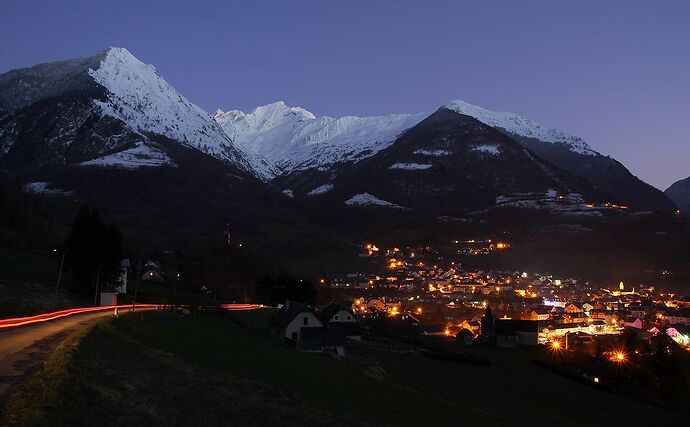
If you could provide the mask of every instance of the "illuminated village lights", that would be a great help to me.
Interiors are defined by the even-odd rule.
[[[608,353],[608,359],[612,362],[616,363],[617,364],[622,364],[626,362],[628,358],[627,354],[623,351],[621,350],[618,350]]]

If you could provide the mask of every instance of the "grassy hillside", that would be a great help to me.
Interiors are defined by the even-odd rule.
[[[13,414],[12,421],[21,424],[39,424],[48,419],[53,424],[72,425],[95,419],[102,425],[237,424],[354,424],[367,423],[391,425],[525,425],[541,419],[564,425],[644,425],[663,419],[671,425],[680,425],[681,415],[631,401],[577,384],[528,363],[535,349],[504,350],[476,348],[472,350],[492,360],[493,367],[470,366],[400,354],[359,350],[350,361],[339,361],[323,355],[299,353],[267,338],[257,331],[270,313],[257,311],[229,316],[198,318],[178,317],[163,313],[134,314],[102,324],[88,334],[70,356],[60,356],[61,368],[50,364],[31,382],[11,398],[6,409]]]

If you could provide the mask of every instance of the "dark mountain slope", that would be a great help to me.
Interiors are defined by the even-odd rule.
[[[680,180],[670,186],[665,192],[665,193],[670,199],[674,201],[680,210],[685,213],[690,213],[690,177],[685,179]]]
[[[12,70],[0,76],[0,114],[12,112],[28,106],[42,99],[54,97],[79,91],[83,92],[96,91],[102,89],[88,73],[88,69],[96,69],[105,55],[105,51],[93,56],[37,65],[27,68]]]
[[[141,167],[133,169],[97,166],[69,165],[48,165],[20,176],[21,182],[44,182],[55,192],[44,197],[46,205],[63,220],[68,222],[81,204],[98,206],[107,219],[115,221],[133,246],[150,249],[203,247],[211,243],[224,241],[225,225],[230,224],[234,244],[240,244],[272,255],[287,247],[299,252],[299,241],[314,238],[315,232],[305,225],[308,221],[291,205],[291,201],[246,172],[233,168],[214,158],[162,137],[153,137],[152,145],[171,159],[175,166]]]
[[[442,108],[406,132],[390,147],[363,161],[340,169],[335,178],[314,170],[311,178],[294,174],[279,182],[282,188],[291,190],[309,203],[322,203],[340,208],[357,205],[347,201],[359,194],[368,193],[380,199],[429,217],[460,215],[469,211],[494,206],[498,196],[531,193],[580,194],[587,199],[600,199],[605,196],[585,181],[544,161],[507,136],[473,118]],[[334,179],[320,182],[319,185],[332,184],[334,189],[321,195],[308,195],[316,183],[313,177]]]
[[[614,203],[625,204],[639,210],[652,210],[671,211],[675,209],[673,202],[666,197],[663,192],[644,182],[635,176],[622,164],[611,157],[599,154],[591,155],[586,155],[571,151],[568,147],[561,144],[546,143],[533,139],[512,135],[511,136],[533,152],[549,162],[591,182],[594,186],[610,194]]]

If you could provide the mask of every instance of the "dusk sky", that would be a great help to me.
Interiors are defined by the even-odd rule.
[[[511,111],[584,138],[594,149],[617,158],[644,180],[662,189],[690,173],[690,4],[686,1],[400,1],[190,1],[179,5],[171,1],[47,1],[3,0],[0,17],[0,72],[33,64],[93,54],[109,46],[124,46],[142,61],[154,64],[162,75],[185,96],[211,113],[218,108],[247,110],[277,100],[304,107],[318,115],[374,115],[398,112],[430,111],[452,99],[460,99],[489,109]]]

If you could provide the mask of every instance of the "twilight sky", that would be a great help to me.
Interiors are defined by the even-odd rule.
[[[657,1],[640,0],[516,1],[349,0],[201,1],[45,1],[3,0],[0,17],[0,72],[37,63],[93,54],[109,46],[124,46],[144,62],[155,64],[160,73],[185,96],[208,111],[236,108],[246,110],[280,99],[291,105],[303,106],[318,115],[365,115],[432,110],[451,99],[460,99],[489,109],[511,111],[584,138],[594,149],[619,159],[638,176],[661,189],[690,174],[690,1]]]

